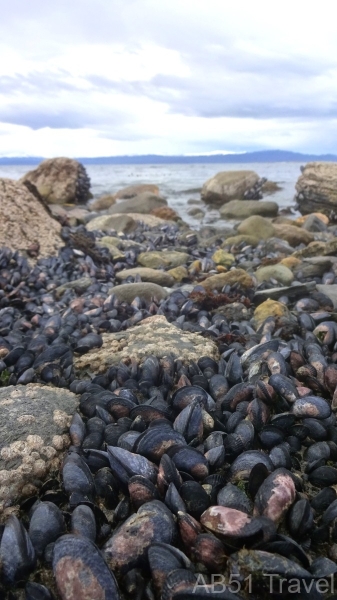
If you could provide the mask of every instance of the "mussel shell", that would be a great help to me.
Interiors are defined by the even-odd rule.
[[[78,505],[72,513],[71,518],[71,530],[72,534],[81,536],[91,541],[91,542],[95,542],[97,532],[95,515],[89,506],[85,505]]]
[[[329,417],[331,413],[331,408],[329,403],[324,399],[317,396],[307,396],[297,399],[292,405],[290,410],[296,417],[305,418],[325,419]]]
[[[244,491],[232,484],[228,483],[218,492],[217,499],[217,504],[224,507],[230,508],[234,508],[238,510],[247,514],[252,514],[253,504],[249,498]]]
[[[160,496],[156,487],[150,480],[142,475],[136,475],[131,477],[128,483],[128,488],[131,500],[136,510],[141,506],[147,502],[154,500],[160,500]]]
[[[111,569],[119,571],[123,574],[133,568],[148,566],[148,557],[147,552],[152,543],[159,542],[170,544],[174,540],[176,533],[176,526],[171,512],[161,501],[155,500],[141,506],[137,513],[134,514],[126,520],[106,543],[103,548],[104,555]]]
[[[36,553],[38,557],[41,557],[47,545],[53,542],[65,532],[66,528],[64,518],[62,512],[56,505],[51,502],[40,502],[37,505],[32,515],[29,526],[29,534]]]
[[[25,600],[53,600],[51,593],[45,586],[35,582],[27,582],[25,589]]]
[[[200,484],[194,481],[185,481],[182,485],[179,491],[180,495],[186,506],[187,512],[197,519],[199,519],[202,513],[208,508],[210,504],[210,500],[209,496]]]
[[[120,596],[117,583],[113,574],[106,564],[100,552],[94,544],[83,537],[71,535],[65,535],[58,539],[54,546],[53,559],[53,570],[58,590],[63,600],[86,600],[90,597],[99,600],[119,600]]]
[[[15,516],[11,516],[6,523],[2,536],[0,546],[0,559],[2,576],[2,580],[6,583],[13,584],[25,578],[36,566],[36,556],[35,551],[29,536],[22,524]]]
[[[123,489],[127,489],[130,478],[135,475],[143,475],[152,482],[156,482],[158,471],[157,467],[142,455],[133,453],[118,447],[109,446],[107,447],[111,470],[113,475],[120,483],[123,487]]]
[[[157,592],[160,594],[168,574],[175,569],[184,568],[188,569],[191,568],[191,563],[187,556],[180,550],[168,544],[162,543],[152,543],[148,550],[148,558],[152,576]]]
[[[194,478],[198,480],[204,479],[209,473],[209,466],[207,460],[201,452],[196,449],[189,446],[175,446],[170,447],[167,451],[167,453],[179,471],[188,473]]]
[[[185,386],[179,388],[173,395],[171,399],[172,406],[177,410],[180,411],[193,402],[197,401],[202,404],[206,408],[208,407],[209,397],[206,391],[202,388],[198,386]]]
[[[254,506],[254,515],[266,516],[274,522],[277,523],[281,520],[295,500],[296,494],[295,484],[291,473],[285,469],[279,467],[264,480],[255,497]]]
[[[248,450],[250,451],[244,452],[235,459],[231,466],[229,470],[228,476],[228,480],[233,483],[243,480],[248,480],[252,469],[256,464],[261,463],[267,467],[268,471],[272,472],[274,468],[273,464],[267,454],[261,451],[257,450]]]
[[[224,569],[225,563],[227,558],[224,546],[220,540],[214,536],[215,535],[205,534],[199,534],[196,539],[193,548],[193,554],[196,561],[202,564],[212,573],[221,573]]]
[[[185,447],[186,443],[185,438],[170,426],[165,427],[159,426],[147,429],[135,442],[134,451],[154,462],[159,462],[163,454],[172,446],[180,445]]]

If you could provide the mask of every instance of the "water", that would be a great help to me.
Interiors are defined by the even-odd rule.
[[[113,193],[122,188],[132,184],[151,183],[158,185],[161,193],[167,200],[169,205],[188,223],[194,227],[199,227],[204,224],[213,223],[219,226],[223,226],[227,223],[219,219],[219,212],[200,205],[206,214],[202,220],[191,217],[187,211],[192,207],[186,202],[192,198],[200,201],[200,190],[204,182],[220,171],[241,170],[253,170],[261,177],[265,177],[281,186],[281,190],[269,196],[264,196],[264,199],[269,199],[278,203],[280,208],[286,208],[294,205],[295,184],[300,174],[300,163],[288,162],[276,163],[219,164],[183,164],[161,165],[86,165],[87,172],[91,179],[92,192],[95,197],[108,193]],[[6,177],[17,180],[33,167],[24,165],[16,166],[0,166],[0,177]]]

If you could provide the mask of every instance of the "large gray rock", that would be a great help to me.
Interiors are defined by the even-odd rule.
[[[18,250],[31,256],[44,257],[56,254],[59,248],[64,245],[60,236],[61,226],[49,213],[43,202],[31,193],[25,185],[9,179],[0,179],[0,246],[6,246],[13,250]],[[36,253],[32,253],[32,246],[36,247]]]
[[[149,355],[154,355],[160,358],[170,355],[177,359],[181,359],[185,363],[196,361],[201,357],[206,355],[216,360],[218,356],[218,349],[214,342],[195,333],[184,332],[168,322],[164,316],[157,315],[143,320],[140,324],[122,332],[103,334],[103,346],[99,349],[95,349],[81,356],[75,358],[74,367],[78,375],[103,373],[112,365],[117,365],[120,361],[134,359],[140,363]]]
[[[220,208],[220,214],[222,218],[235,219],[244,219],[254,215],[259,215],[265,217],[275,217],[278,213],[278,203],[270,201],[248,200],[232,200]]]
[[[201,197],[206,203],[219,206],[234,199],[239,199],[243,198],[245,192],[254,186],[259,181],[259,177],[254,171],[243,170],[239,171],[228,171],[220,172],[205,182],[202,188]]]
[[[83,165],[74,159],[62,157],[44,160],[37,168],[25,174],[20,180],[22,182],[28,181],[35,186],[42,197],[48,204],[86,203],[91,196],[90,191],[90,180]]]
[[[147,282],[141,282],[137,283],[122,284],[114,287],[110,289],[109,293],[115,295],[119,301],[124,302],[130,303],[137,297],[145,300],[149,302],[154,299],[159,300],[167,298],[168,292],[164,288],[156,284]]]
[[[166,272],[158,269],[154,269],[146,267],[136,267],[134,268],[126,269],[119,271],[116,275],[116,279],[119,281],[123,281],[130,276],[134,277],[137,275],[141,276],[142,281],[154,283],[166,287],[171,287],[175,282],[174,278]]]
[[[68,433],[70,421],[78,405],[78,400],[76,395],[64,389],[45,386],[38,384],[27,384],[0,388],[0,409],[1,413],[0,428],[0,517],[4,517],[3,510],[7,515],[10,510],[21,498],[34,495],[38,490],[38,486],[50,471],[59,470],[64,451],[70,444]]]
[[[326,215],[330,218],[331,213],[335,214],[337,210],[337,163],[327,162],[311,162],[306,164],[302,171],[302,175],[299,177],[295,187],[297,193],[296,198],[301,214],[309,214],[315,212],[320,212]]]
[[[151,212],[154,209],[162,207],[167,205],[167,201],[155,194],[152,194],[148,192],[143,192],[143,193],[118,203],[112,206],[108,210],[109,214],[124,213],[124,214],[131,213],[142,213],[146,214]]]

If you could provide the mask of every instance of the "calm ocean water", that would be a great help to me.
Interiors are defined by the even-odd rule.
[[[271,199],[277,202],[281,208],[294,206],[295,184],[300,174],[300,163],[286,162],[282,163],[215,164],[183,164],[161,165],[86,165],[86,169],[91,179],[93,196],[99,196],[106,193],[113,193],[128,185],[144,183],[153,183],[158,185],[163,196],[167,199],[169,206],[176,210],[183,219],[191,225],[197,227],[201,224],[215,223],[219,226],[226,225],[224,221],[219,220],[219,212],[205,208],[206,214],[202,221],[192,218],[187,211],[192,207],[186,202],[192,198],[200,200],[200,189],[205,181],[220,171],[239,170],[254,170],[260,177],[264,177],[279,184],[282,189],[269,197],[265,196],[265,199]],[[19,178],[33,167],[26,166],[0,166],[0,176],[15,179]]]

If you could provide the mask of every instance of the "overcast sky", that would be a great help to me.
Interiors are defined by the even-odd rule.
[[[153,0],[0,0],[0,156],[24,155],[41,156],[89,156],[156,153],[175,154],[272,149],[276,148],[315,153],[337,152],[337,25],[335,0],[321,0],[315,4],[302,0]]]

